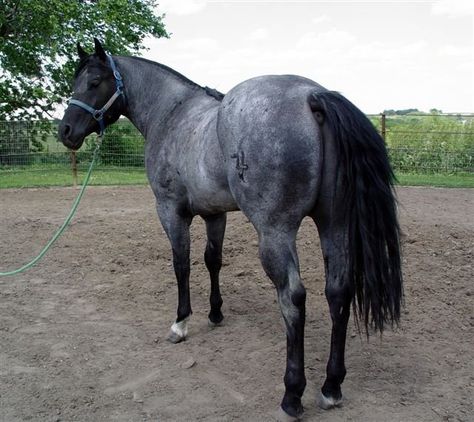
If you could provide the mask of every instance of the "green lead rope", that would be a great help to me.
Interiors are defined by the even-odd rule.
[[[0,272],[0,276],[10,276],[18,274],[34,266],[39,261],[40,261],[54,243],[61,235],[65,230],[71,221],[75,214],[90,179],[92,172],[102,141],[102,136],[97,137],[97,143],[94,151],[92,160],[80,191],[74,202],[71,210],[63,223],[55,233],[51,239],[40,252],[37,256],[28,263],[15,270],[4,272]]]

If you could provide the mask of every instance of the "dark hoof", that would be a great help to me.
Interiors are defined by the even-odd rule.
[[[342,397],[336,399],[332,397],[327,397],[323,394],[321,392],[318,401],[318,406],[323,409],[328,410],[342,405]]]
[[[208,327],[210,328],[214,328],[219,327],[223,325],[223,324],[222,320],[221,322],[216,322],[218,323],[211,321],[209,318],[208,323]]]
[[[302,412],[296,416],[292,416],[287,413],[280,407],[276,413],[276,421],[279,422],[294,422],[299,421],[302,415]]]
[[[209,320],[209,326],[220,326],[224,318],[223,314],[219,311],[217,312],[213,312],[211,311],[208,316]]]
[[[282,411],[290,417],[294,418],[296,419],[287,419],[290,420],[299,420],[303,413],[303,407],[301,403],[301,399],[297,396],[293,395],[290,395],[286,393],[282,401],[281,406]]]
[[[166,339],[168,341],[174,344],[180,343],[181,342],[185,340],[186,338],[185,336],[181,336],[178,334],[172,331],[170,331],[167,336]]]

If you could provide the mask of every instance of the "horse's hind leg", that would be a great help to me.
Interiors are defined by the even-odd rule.
[[[325,294],[328,302],[332,324],[330,353],[326,371],[327,376],[322,388],[322,392],[319,402],[320,407],[327,409],[340,405],[342,401],[341,385],[346,375],[346,371],[344,359],[347,327],[350,314],[350,308],[353,295],[353,288],[349,283],[347,271],[348,266],[346,225],[342,224],[339,227],[328,219],[317,220],[321,241],[321,245],[325,264],[326,278]]]
[[[287,364],[284,378],[285,388],[285,393],[281,406],[282,410],[286,413],[286,420],[293,420],[302,414],[303,410],[301,400],[306,384],[306,380],[304,372],[304,339],[305,305],[306,292],[299,274],[299,267],[295,244],[296,230],[288,232],[271,228],[259,231],[259,249],[261,262],[266,273],[273,282],[277,290],[279,303],[286,327],[287,337]]]
[[[184,215],[178,211],[174,205],[165,202],[161,202],[157,204],[157,209],[160,220],[172,246],[173,260],[173,264],[178,286],[178,298],[177,319],[173,324],[167,337],[170,342],[177,343],[185,339],[187,335],[187,321],[192,312],[191,308],[189,284],[190,268],[190,225],[193,217],[189,215]]]
[[[204,257],[206,265],[210,275],[211,284],[210,303],[209,324],[212,326],[220,324],[223,319],[223,315],[221,311],[221,307],[223,302],[221,297],[219,285],[219,274],[222,264],[222,248],[226,223],[226,213],[214,215],[215,216],[203,217],[206,223],[207,235],[208,238]]]

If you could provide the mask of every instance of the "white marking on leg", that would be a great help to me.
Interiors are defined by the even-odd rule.
[[[189,318],[189,317],[186,318],[182,320],[183,321],[173,323],[170,330],[180,338],[184,339],[186,337],[188,333],[187,322]]]
[[[321,392],[320,396],[319,405],[322,409],[327,410],[340,406],[342,403],[342,398],[338,399],[334,399],[333,397],[328,397],[324,396]]]

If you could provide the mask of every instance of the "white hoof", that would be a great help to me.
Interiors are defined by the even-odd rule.
[[[342,403],[342,398],[339,399],[335,399],[331,397],[328,398],[321,393],[318,402],[319,407],[325,410],[327,410],[331,409],[335,407],[339,407]]]
[[[170,331],[167,337],[167,340],[175,344],[185,340],[187,336],[188,332],[187,324],[188,318],[185,319],[179,322],[175,322],[171,327]]]
[[[279,422],[293,422],[300,421],[300,417],[299,416],[295,417],[288,414],[280,407],[276,413],[276,421]]]

